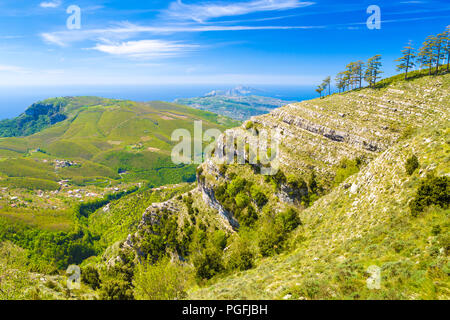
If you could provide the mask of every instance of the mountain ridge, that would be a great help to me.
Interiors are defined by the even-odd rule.
[[[161,215],[167,214],[182,220],[193,214],[204,223],[227,233],[228,252],[218,249],[215,264],[223,259],[226,271],[209,261],[208,250],[192,259],[195,269],[210,280],[205,284],[188,288],[188,298],[195,299],[444,299],[449,297],[448,276],[448,207],[432,206],[417,217],[412,215],[409,204],[428,174],[450,178],[448,163],[450,149],[448,143],[450,74],[437,77],[423,77],[408,81],[396,81],[380,89],[369,88],[285,106],[266,115],[254,117],[238,128],[228,129],[227,134],[236,137],[251,137],[253,130],[280,129],[283,133],[281,152],[281,173],[274,177],[263,177],[256,168],[249,165],[223,165],[214,157],[203,164],[197,171],[198,188],[185,197],[174,198],[162,206],[155,203],[147,209],[136,234],[130,234],[123,247],[126,252],[137,252],[139,256],[146,256],[146,242]],[[379,268],[383,277],[381,289],[373,290],[365,285],[373,267]],[[417,154],[419,166],[410,176],[405,169],[407,158]],[[294,223],[286,231],[278,216]],[[204,274],[203,263],[217,271]],[[210,220],[211,212],[215,212],[216,222]],[[292,217],[292,212],[298,213],[299,221]],[[381,246],[380,250],[372,250],[373,246]]]

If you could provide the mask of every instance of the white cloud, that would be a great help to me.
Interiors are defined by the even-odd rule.
[[[278,11],[287,10],[314,5],[316,2],[304,2],[300,0],[256,0],[241,2],[230,3],[222,2],[198,4],[184,4],[182,0],[178,0],[170,4],[169,9],[164,12],[169,17],[182,20],[193,20],[198,22],[202,22],[216,18],[244,15],[256,12],[273,11]]]
[[[14,73],[21,74],[29,73],[30,72],[21,67],[10,65],[0,65],[0,72]]]
[[[42,33],[41,36],[45,42],[53,44],[55,44],[62,47],[67,45],[66,44],[66,43],[62,37],[58,36],[58,34],[56,33]]]
[[[42,33],[41,36],[44,41],[61,46],[67,46],[69,43],[102,38],[124,40],[141,33],[163,34],[176,33],[214,32],[240,31],[263,30],[284,30],[307,29],[320,29],[325,27],[323,26],[202,26],[193,26],[189,25],[180,27],[174,26],[143,26],[127,23],[121,26],[107,29],[87,29],[72,31],[64,31],[48,33]]]
[[[199,46],[176,42],[157,40],[141,40],[137,41],[132,41],[116,43],[107,43],[97,44],[93,49],[113,55],[139,59],[162,58],[176,56],[196,49]]]
[[[40,3],[40,7],[45,8],[56,8],[60,6],[62,2],[60,1],[62,0],[53,0],[55,1],[42,2]]]

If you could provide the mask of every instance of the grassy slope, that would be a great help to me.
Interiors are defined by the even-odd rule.
[[[142,218],[143,212],[153,203],[169,200],[175,196],[191,190],[194,187],[188,184],[172,186],[160,190],[146,189],[112,202],[106,209],[102,208],[89,216],[88,223],[89,228],[94,234],[101,235],[101,244],[106,246],[115,243],[116,241],[123,240],[136,229]]]
[[[302,225],[290,239],[290,251],[279,256],[259,260],[255,269],[223,277],[211,286],[192,290],[189,297],[196,299],[448,299],[450,292],[448,276],[450,269],[448,257],[449,240],[449,210],[431,208],[417,218],[412,217],[408,205],[419,183],[419,179],[432,171],[439,175],[449,175],[449,119],[448,115],[450,75],[437,78],[427,77],[407,82],[400,81],[380,90],[366,89],[300,104],[320,110],[326,114],[341,112],[353,114],[352,121],[357,123],[370,116],[372,128],[385,125],[396,130],[389,130],[377,140],[392,145],[379,154],[372,154],[373,161],[330,193],[320,199],[311,207],[301,212]],[[381,268],[382,281],[380,290],[369,290],[366,285],[368,266],[376,265]],[[406,159],[416,153],[422,166],[412,177],[407,176],[404,166]],[[303,162],[293,152],[292,146],[287,151],[295,161]],[[383,111],[379,104],[388,104],[397,110]],[[400,110],[406,110],[401,117],[387,116]],[[369,113],[360,109],[366,106],[378,106]],[[358,193],[352,194],[347,186],[355,184]],[[331,123],[323,116],[316,119],[324,124]],[[336,148],[328,148],[327,152],[338,151],[331,159],[341,152]],[[355,116],[362,112],[366,112],[364,117]],[[356,125],[349,130],[359,130]],[[324,169],[329,166],[323,161]],[[432,232],[440,228],[440,233]]]
[[[67,104],[62,112],[67,115],[67,119],[30,136],[22,137],[0,138],[0,187],[7,188],[0,192],[0,216],[14,222],[20,221],[32,226],[49,230],[67,231],[72,226],[72,216],[68,213],[74,204],[73,200],[63,198],[67,191],[62,189],[59,195],[50,194],[50,191],[61,189],[57,181],[69,179],[74,188],[88,189],[98,194],[102,191],[97,188],[125,183],[147,182],[156,186],[181,182],[195,176],[195,166],[175,166],[170,159],[170,152],[174,144],[171,140],[171,134],[175,129],[186,128],[192,133],[194,120],[202,120],[204,129],[215,128],[223,130],[239,123],[228,118],[184,106],[160,102],[140,103],[91,97],[77,97],[75,98],[63,98]],[[74,160],[79,165],[55,169],[54,159]],[[43,196],[37,197],[37,190],[49,191]],[[127,174],[119,175],[119,169],[126,170]],[[14,197],[19,197],[19,202],[10,201]],[[44,152],[33,152],[39,148]]]
[[[120,179],[117,173],[120,168],[139,174],[131,175],[129,180],[151,180],[156,185],[177,182],[176,176],[194,172],[193,168],[186,169],[178,168],[170,162],[170,153],[173,143],[169,140],[174,129],[185,128],[193,133],[193,120],[202,120],[205,130],[214,127],[222,130],[238,123],[229,119],[209,113],[182,106],[160,102],[151,102],[146,104],[126,101],[103,99],[87,97],[67,98],[68,103],[64,112],[69,115],[68,119],[31,136],[19,138],[0,138],[1,157],[5,160],[0,163],[0,172],[9,177],[30,177],[54,181],[58,179],[75,179],[103,177],[110,179]],[[73,159],[80,162],[81,166],[63,169],[55,173],[50,164],[44,165],[31,160],[36,158],[58,159]],[[177,171],[174,176],[163,170],[163,174],[158,173],[162,168]],[[47,154],[36,153],[28,154],[29,151],[39,148]],[[169,179],[164,179],[165,174]]]

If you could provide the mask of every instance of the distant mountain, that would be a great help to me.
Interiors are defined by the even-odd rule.
[[[262,95],[268,94],[266,92],[261,90],[250,87],[240,85],[232,89],[227,90],[225,91],[221,90],[217,90],[211,91],[212,92],[206,94],[205,97],[214,97],[218,96],[235,97],[239,97],[255,95],[259,95],[264,96]]]
[[[238,86],[228,90],[215,90],[208,93],[202,97],[192,98],[184,98],[175,100],[176,103],[190,106],[195,108],[212,112],[238,120],[242,121],[247,120],[253,116],[262,115],[268,113],[274,109],[281,107],[289,103],[280,99],[269,97],[265,91],[245,86]]]

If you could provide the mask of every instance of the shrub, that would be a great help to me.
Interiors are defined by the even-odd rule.
[[[261,191],[259,187],[255,185],[254,184],[251,188],[250,192],[253,200],[254,200],[258,207],[261,208],[267,204],[268,200],[265,194]]]
[[[282,248],[281,245],[284,240],[284,234],[282,229],[278,225],[274,223],[269,221],[265,221],[259,231],[259,235],[258,244],[259,250],[262,256],[266,257],[271,256],[280,252]]]
[[[426,207],[433,205],[439,206],[444,209],[448,208],[450,201],[450,194],[449,177],[436,177],[433,175],[429,175],[421,181],[415,196],[410,205],[411,212],[413,216],[417,216],[420,213],[424,211]]]
[[[81,273],[82,281],[93,289],[95,290],[99,289],[101,284],[100,280],[100,276],[98,271],[96,268],[91,266],[87,266],[87,267],[83,269]]]
[[[250,206],[248,206],[246,210],[241,212],[238,216],[238,219],[241,226],[248,227],[253,227],[253,226],[258,219],[258,215],[256,211],[251,204]]]
[[[278,171],[275,175],[271,176],[272,181],[274,181],[278,189],[281,185],[281,184],[286,183],[287,179],[284,173],[280,170],[278,170]]]
[[[418,158],[414,155],[407,159],[405,166],[406,173],[410,176],[419,168],[419,163]]]
[[[250,248],[249,244],[241,238],[236,238],[232,243],[228,251],[227,267],[229,271],[235,270],[244,271],[253,268],[254,255]]]
[[[109,278],[109,279],[102,281],[101,289],[100,294],[100,300],[130,300],[134,299],[132,290],[128,282],[124,280],[120,279]]]
[[[238,177],[237,177],[228,185],[227,190],[228,194],[232,197],[236,196],[236,195],[244,189],[247,183],[247,182],[244,178]]]
[[[287,183],[291,188],[298,189],[302,189],[307,188],[307,184],[306,183],[302,178],[296,176],[296,175],[290,174],[292,175],[287,176]]]
[[[206,279],[210,279],[219,273],[223,270],[222,256],[222,252],[221,252],[214,248],[209,248],[204,250],[194,258],[194,265],[196,270],[196,274],[197,278],[201,280]]]
[[[214,246],[220,250],[224,250],[226,248],[227,244],[227,234],[222,230],[216,230],[213,235],[212,240]]]
[[[285,233],[288,233],[292,231],[301,225],[301,221],[296,210],[290,208],[285,211],[279,214],[278,213],[277,219],[281,225],[282,228]]]
[[[190,275],[187,269],[176,263],[171,263],[168,258],[166,258],[153,265],[148,262],[138,265],[136,269],[133,283],[135,287],[134,292],[135,298],[139,300],[175,300],[184,299],[186,296],[186,290],[188,287]]]
[[[243,209],[247,207],[250,201],[249,197],[244,193],[242,192],[240,192],[236,197],[235,199],[237,207],[240,209]]]

